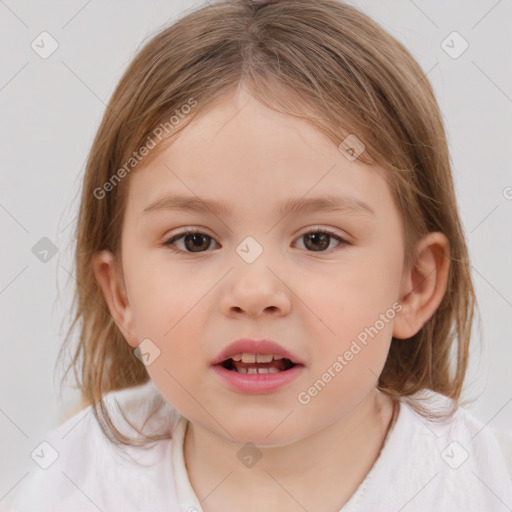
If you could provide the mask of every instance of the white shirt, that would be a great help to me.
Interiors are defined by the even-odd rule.
[[[128,419],[140,426],[153,409],[163,405],[147,422],[143,429],[145,433],[173,433],[173,438],[156,442],[146,449],[138,447],[123,447],[124,453],[108,441],[101,430],[89,406],[46,435],[46,442],[33,455],[34,461],[27,468],[28,474],[0,503],[0,510],[8,512],[77,512],[81,511],[124,512],[204,512],[189,480],[183,457],[183,443],[188,421],[168,405],[150,380],[143,385],[107,394],[104,400],[117,426],[123,433],[134,436],[134,432],[120,416],[118,402]],[[427,420],[417,414],[406,403],[401,403],[397,418],[374,465],[355,493],[339,512],[474,512],[499,512],[512,510],[512,482],[507,472],[505,461],[493,432],[460,408],[449,422],[441,423]],[[444,397],[432,393],[432,404],[446,403]]]

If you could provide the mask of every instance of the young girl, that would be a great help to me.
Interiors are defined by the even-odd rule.
[[[76,312],[70,330],[80,325],[80,340],[73,361],[86,407],[49,434],[34,450],[29,471],[1,505],[11,511],[306,511],[512,511],[512,488],[503,455],[491,430],[460,408],[475,301],[467,250],[455,198],[445,134],[439,109],[426,76],[405,48],[368,17],[336,0],[289,0],[277,1],[221,0],[187,14],[148,42],[129,66],[112,97],[92,147],[85,174],[77,231],[76,266]]]

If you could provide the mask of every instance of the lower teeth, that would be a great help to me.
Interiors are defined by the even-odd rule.
[[[275,373],[281,371],[276,368],[268,367],[270,368],[241,368],[238,370],[235,368],[232,370],[239,373],[248,374],[258,374]]]

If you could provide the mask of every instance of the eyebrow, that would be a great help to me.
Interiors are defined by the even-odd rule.
[[[371,206],[365,202],[353,196],[337,196],[329,194],[325,194],[317,197],[308,198],[300,197],[287,199],[278,206],[277,213],[282,216],[292,213],[296,214],[317,211],[329,212],[328,211],[358,214],[371,215],[375,216],[375,212]],[[153,202],[143,209],[142,214],[159,211],[178,211],[204,213],[211,212],[217,215],[231,216],[233,212],[228,203],[214,199],[205,200],[198,197],[180,194],[168,194]]]

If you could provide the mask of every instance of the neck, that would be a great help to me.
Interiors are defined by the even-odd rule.
[[[191,484],[202,505],[204,511],[259,510],[339,510],[348,500],[366,476],[379,454],[392,420],[393,406],[390,398],[375,389],[348,415],[293,444],[274,447],[258,447],[261,457],[254,466],[245,467],[236,456],[243,445],[234,444],[195,424],[189,423],[184,443],[184,458]]]

